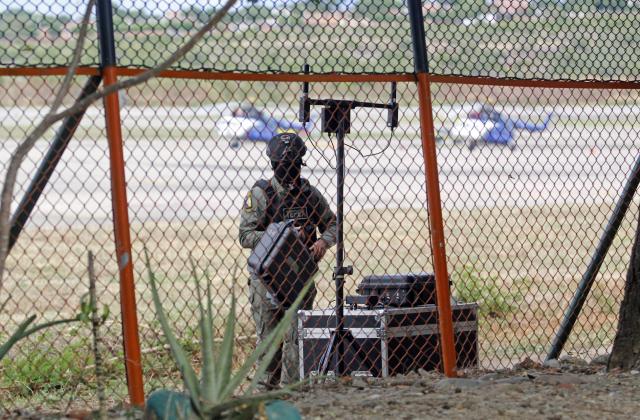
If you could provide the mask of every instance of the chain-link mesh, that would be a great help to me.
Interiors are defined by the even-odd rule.
[[[97,255],[96,270],[100,303],[110,307],[111,315],[103,332],[103,349],[113,387],[109,397],[111,404],[121,402],[126,395],[119,314],[117,272],[111,261],[115,258],[110,209],[110,189],[107,144],[104,140],[104,110],[100,104],[88,109],[81,124],[9,256],[2,293],[4,299],[9,296],[8,304],[1,315],[2,325],[0,336],[5,340],[27,316],[36,315],[39,322],[74,317],[79,311],[81,297],[88,291],[87,254],[91,250]],[[95,381],[91,348],[91,333],[87,325],[72,324],[50,329],[20,342],[1,363],[0,406],[5,409],[42,407],[61,412],[71,402],[70,410],[84,405],[85,400],[95,400]],[[62,78],[50,77],[11,78],[2,85],[2,173],[3,179],[11,153],[33,128],[34,122],[44,117],[47,105]],[[21,198],[49,147],[59,124],[46,132],[26,158],[17,180],[16,197]],[[87,79],[80,76],[70,92],[75,97]]]
[[[483,347],[495,364],[509,364],[525,356],[544,355],[563,315],[592,256],[637,158],[635,92],[487,87],[470,89],[462,85],[434,85],[434,112],[440,140],[439,161],[450,270],[457,296],[484,303],[481,326],[492,333],[482,336]],[[621,301],[637,206],[632,205],[602,267],[565,351],[585,357],[600,353],[609,348],[617,322],[618,306]]]
[[[423,8],[431,73],[438,74],[542,79],[603,80],[637,80],[637,33],[639,6],[632,2],[583,1],[435,0],[424,2]],[[275,72],[300,72],[304,64],[310,64],[314,73],[399,73],[412,71],[412,53],[409,22],[405,2],[400,0],[372,1],[285,1],[279,0],[274,2],[241,1],[215,30],[173,67],[177,69],[268,73]],[[153,67],[179,47],[182,41],[210,19],[222,2],[217,1],[204,4],[192,2],[141,1],[114,5],[114,18],[118,64],[124,67]],[[45,2],[39,4],[5,3],[0,6],[0,63],[4,66],[63,66],[69,63],[70,50],[69,41],[77,37],[78,21],[83,9],[73,2],[56,4]],[[83,56],[83,65],[99,65],[96,31],[89,35],[87,52]]]
[[[454,299],[453,318],[459,368],[504,368],[528,356],[537,361],[544,356],[636,158],[636,92],[632,90],[583,90],[486,87],[445,83],[431,85],[449,271]],[[148,249],[164,305],[183,345],[199,365],[196,287],[189,258],[209,273],[217,315],[215,325],[219,338],[232,293],[238,298],[237,364],[282,314],[272,305],[275,291],[250,274],[240,236],[242,215],[275,207],[272,193],[289,203],[289,216],[307,217],[320,236],[333,243],[331,215],[336,211],[336,137],[321,133],[321,107],[312,107],[310,124],[297,123],[300,84],[163,78],[121,92],[120,100],[145,392],[161,387],[180,388],[180,374],[172,362],[156,320],[142,252]],[[108,152],[102,103],[90,106],[11,253],[2,293],[10,298],[0,317],[0,341],[30,314],[46,321],[74,316],[88,287],[87,252],[97,254],[98,300],[112,310],[101,335],[109,406],[127,401],[120,320],[119,280],[113,236]],[[423,5],[432,73],[544,79],[635,79],[633,54],[635,6],[540,2],[433,2]],[[307,2],[241,3],[224,22],[173,69],[251,72],[299,72],[305,62],[314,72],[401,73],[412,71],[411,42],[406,7],[398,2]],[[345,296],[364,296],[361,282],[374,276],[433,273],[417,92],[414,83],[398,84],[399,128],[386,128],[387,110],[352,109],[350,131],[346,136],[345,220],[345,263],[355,269],[345,282]],[[19,343],[0,364],[0,408],[65,412],[98,407],[89,327],[82,323],[51,329]],[[405,305],[346,304],[345,322],[355,341],[342,353],[349,373],[382,376],[441,367],[433,277],[424,275],[420,288],[408,288]],[[83,7],[71,2],[57,5],[0,6],[0,67],[67,66]],[[214,8],[144,2],[114,7],[117,57],[122,67],[151,67],[177,48],[187,35],[213,15]],[[564,351],[584,357],[607,352],[613,338],[637,209],[635,204],[623,223]],[[318,264],[313,302],[307,301],[283,347],[282,364],[285,375],[314,375],[335,326],[334,246]],[[3,175],[13,150],[44,113],[62,79],[58,77],[0,77],[0,155]],[[252,189],[258,179],[272,180],[273,170],[265,153],[267,140],[281,131],[297,131],[307,146],[302,175],[313,188],[287,192]],[[389,83],[311,83],[310,96],[389,103]],[[58,124],[45,134],[27,158],[17,183],[16,200],[20,200],[53,140]],[[92,27],[82,65],[98,65],[97,34]],[[70,105],[87,80],[79,76],[66,103]],[[337,366],[335,358],[328,363],[329,372]],[[330,213],[320,210],[325,199]]]

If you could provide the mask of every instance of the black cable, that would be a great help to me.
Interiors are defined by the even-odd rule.
[[[359,149],[353,146],[348,145],[344,145],[349,148],[357,151],[361,157],[366,158],[382,154],[383,153],[389,148],[392,140],[393,139],[394,129],[391,129],[391,133],[386,146],[381,150],[377,152],[368,154],[366,155],[362,153],[361,149]]]
[[[311,143],[313,147],[322,157],[327,163],[331,169],[336,170],[336,169],[326,157],[322,151],[317,147],[315,143],[312,139],[308,130],[307,129],[306,125],[305,124],[304,129],[305,133],[307,137],[307,140]],[[333,147],[333,143],[331,139],[331,135],[329,135],[329,138],[331,142],[332,148],[335,154],[335,147]]]
[[[390,146],[393,139],[394,131],[392,127],[387,143],[384,148],[379,151],[374,152],[367,154],[363,154],[362,150],[356,147],[346,144],[345,143],[345,147],[347,147],[358,152],[361,157],[366,158],[376,156],[381,154],[385,152]],[[323,158],[327,163],[331,169],[336,170],[336,169],[320,150],[312,139],[305,124],[304,129],[307,139],[311,143],[313,147]],[[329,132],[329,140],[335,156],[335,148],[331,134]]]

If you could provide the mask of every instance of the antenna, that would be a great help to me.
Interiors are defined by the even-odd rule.
[[[343,212],[344,196],[345,162],[345,147],[344,143],[345,135],[350,132],[351,123],[350,112],[356,108],[367,108],[388,109],[387,127],[394,129],[398,126],[398,105],[396,101],[397,89],[395,81],[391,83],[391,90],[389,103],[378,103],[341,99],[309,99],[309,82],[303,82],[299,108],[299,120],[304,123],[310,122],[310,106],[322,106],[322,132],[336,134],[337,142],[337,160],[336,164],[337,178],[337,200],[336,223],[337,227],[336,262],[333,275],[336,288],[335,329],[331,334],[328,345],[319,361],[319,375],[327,374],[331,360],[337,355],[336,376],[342,375],[345,370],[343,355],[347,347],[359,354],[359,348],[351,332],[344,327],[344,276],[353,274],[353,267],[344,265],[344,216]],[[309,74],[310,68],[306,63],[303,68],[304,74]]]
[[[309,101],[309,82],[303,82],[302,87],[302,94],[300,98],[299,113],[299,118],[300,122],[304,123],[308,123],[310,120],[310,107],[311,105]],[[303,67],[303,71],[306,76],[310,73],[310,67],[307,63]]]

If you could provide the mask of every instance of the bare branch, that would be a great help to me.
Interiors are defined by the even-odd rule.
[[[234,5],[238,0],[228,0],[220,10],[182,46],[167,59],[159,65],[136,76],[108,86],[103,89],[88,96],[74,105],[59,113],[55,113],[66,93],[61,95],[60,93],[67,89],[79,62],[82,49],[77,47],[68,73],[50,111],[18,147],[10,160],[0,198],[0,290],[2,290],[4,274],[8,252],[10,229],[10,214],[17,173],[24,159],[36,142],[46,131],[50,126],[62,119],[88,107],[92,103],[121,89],[125,89],[146,82],[171,66],[193,48],[211,29],[217,25]],[[78,45],[82,44],[88,24],[90,13],[86,12],[84,17]],[[92,7],[94,0],[89,0],[87,11]]]
[[[110,85],[88,96],[71,107],[59,113],[52,116],[53,123],[86,108],[92,103],[119,90],[129,88],[145,82],[155,77],[160,73],[168,69],[194,47],[202,38],[207,33],[220,22],[238,0],[228,0],[225,4],[204,27],[199,30],[181,47],[167,59],[159,65],[136,76],[120,81],[116,84]]]
[[[101,338],[99,333],[99,329],[102,323],[98,314],[98,309],[96,287],[96,277],[94,267],[94,258],[93,253],[89,250],[88,259],[89,289],[91,312],[91,320],[93,343],[93,349],[95,365],[96,385],[99,405],[98,418],[102,420],[107,418],[106,411],[104,386],[103,381],[103,364],[102,357],[99,346],[101,342]]]
[[[56,113],[64,98],[68,92],[80,62],[82,53],[88,30],[88,25],[96,0],[89,0],[85,13],[83,17],[78,40],[76,44],[69,68],[64,78],[61,86],[54,100],[49,112],[52,114]]]
[[[95,4],[95,0],[89,0],[81,25],[78,41],[75,47],[70,67],[55,98],[51,108],[48,113],[27,137],[14,151],[8,166],[0,198],[0,291],[2,290],[4,274],[8,253],[11,207],[18,170],[28,153],[39,139],[54,122],[51,117],[58,109],[69,89],[74,75],[80,61],[85,41],[91,14]]]

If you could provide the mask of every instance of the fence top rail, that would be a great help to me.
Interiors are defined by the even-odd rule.
[[[416,76],[412,73],[382,74],[349,74],[337,73],[315,74],[279,73],[248,73],[180,70],[169,70],[161,73],[157,77],[175,79],[221,80],[236,81],[274,82],[314,82],[337,83],[369,83],[392,82],[416,82]],[[495,77],[440,75],[429,74],[428,78],[431,83],[446,84],[461,84],[506,87],[562,89],[640,90],[640,81],[564,80],[524,79],[499,78]],[[15,68],[11,67],[0,68],[0,77],[64,76],[69,69],[66,67],[52,67],[48,68],[28,67]],[[146,70],[119,67],[115,69],[117,76],[134,76]],[[101,70],[97,67],[80,67],[77,71],[78,75],[88,76],[100,74]]]
[[[467,76],[476,75],[514,78],[591,80],[636,80],[638,73],[636,48],[639,38],[636,29],[640,20],[640,3],[620,0],[577,1],[422,0],[422,8],[429,67],[434,74]],[[276,0],[266,2],[256,1],[237,2],[215,29],[208,33],[192,51],[171,67],[175,70],[208,70],[250,73],[270,72],[301,73],[305,63],[317,72],[398,74],[411,71],[413,67],[410,26],[406,0],[300,1]],[[146,69],[156,66],[165,53],[176,49],[193,33],[215,15],[223,1],[181,3],[164,0],[151,0],[143,2],[113,2],[113,15],[115,54],[120,65],[131,68]],[[67,64],[82,12],[82,2],[23,0],[19,2],[0,0],[0,67],[63,66]],[[97,33],[93,24],[82,63],[96,67],[100,63]]]

